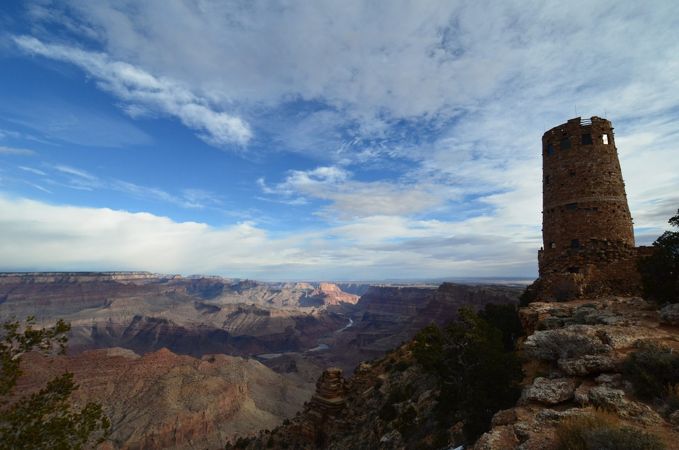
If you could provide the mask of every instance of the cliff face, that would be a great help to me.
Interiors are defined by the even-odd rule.
[[[0,274],[0,315],[4,317],[14,316],[19,317],[34,315],[39,319],[74,313],[85,309],[106,307],[113,298],[135,296],[143,297],[162,294],[165,290],[161,288],[161,279],[155,275],[143,272],[117,273],[8,273]],[[162,283],[168,283],[169,279],[162,279]]]
[[[96,401],[101,403],[112,422],[112,433],[108,447],[130,449],[160,449],[219,448],[234,436],[250,434],[262,428],[272,428],[293,415],[311,395],[313,385],[291,380],[275,373],[256,361],[222,355],[209,355],[200,359],[177,355],[165,349],[140,356],[127,349],[113,348],[85,352],[76,356],[47,358],[34,354],[27,355],[22,363],[26,373],[17,386],[18,391],[27,393],[43,385],[50,378],[67,370],[73,372],[79,388],[73,395],[76,402]]]
[[[249,280],[233,280],[217,277],[189,277],[157,275],[144,272],[116,272],[66,273],[0,273],[0,314],[21,317],[30,314],[36,315],[39,319],[74,313],[87,309],[108,307],[116,300],[133,299],[137,302],[152,301],[158,305],[189,300],[220,306],[240,304],[254,304],[263,308],[272,307],[277,309],[298,308],[313,306],[336,305],[342,303],[357,303],[358,296],[344,292],[336,285],[331,283],[321,283],[316,287],[308,283],[265,283]],[[304,305],[305,299],[316,298],[316,304]]]
[[[641,402],[627,376],[623,374],[624,363],[631,353],[650,344],[660,345],[673,351],[679,350],[679,324],[671,313],[663,319],[657,310],[657,306],[637,297],[605,297],[594,299],[585,299],[563,303],[532,303],[519,311],[527,336],[520,348],[526,358],[524,388],[521,399],[515,408],[497,413],[493,420],[493,428],[476,443],[475,450],[495,450],[515,448],[526,450],[549,450],[558,448],[556,430],[562,422],[595,415],[597,410],[606,410],[617,426],[655,435],[670,449],[676,448],[679,441],[678,417],[671,416],[659,402]]]
[[[360,346],[374,350],[380,354],[396,347],[402,342],[409,340],[422,328],[431,323],[441,325],[458,317],[458,310],[462,307],[468,307],[474,310],[482,309],[487,303],[506,304],[516,304],[520,290],[516,288],[506,287],[478,286],[444,283],[438,287],[401,287],[383,286],[371,287],[361,298],[357,305],[361,314],[356,323],[353,331]]]
[[[380,358],[358,364],[352,375],[345,378],[337,368],[329,369],[318,379],[316,393],[301,412],[286,424],[269,433],[262,433],[254,440],[238,442],[236,448],[356,449],[372,449],[441,448],[461,437],[461,425],[442,426],[448,419],[439,420],[437,410],[441,393],[441,373],[426,370],[417,363],[413,354],[414,342],[409,340],[422,327],[430,323],[442,323],[457,316],[458,307],[466,306],[477,310],[489,303],[511,304],[516,302],[516,291],[501,287],[471,286],[445,284],[438,288],[394,287],[372,287],[357,304],[356,323],[335,343],[346,351],[335,350],[335,354],[365,354],[367,349],[390,345],[393,350]],[[393,341],[402,337],[405,344]]]
[[[558,450],[557,429],[578,420],[594,420],[603,415],[610,430],[624,430],[626,436],[641,440],[649,436],[664,444],[666,449],[675,449],[679,440],[679,412],[672,393],[660,385],[661,395],[670,395],[670,400],[643,401],[626,368],[631,354],[653,346],[662,346],[660,377],[671,369],[667,358],[679,351],[679,308],[675,304],[658,312],[657,306],[637,297],[608,297],[562,303],[533,303],[520,310],[520,318],[527,335],[519,345],[519,352],[524,356],[522,392],[516,407],[496,412],[489,430],[471,447],[476,450]],[[437,407],[441,395],[439,375],[424,370],[413,357],[413,341],[402,345],[382,358],[359,364],[351,377],[343,378],[336,369],[327,372],[319,379],[315,396],[293,420],[271,432],[261,433],[256,439],[240,443],[240,448],[256,449],[265,448],[332,449],[361,448],[399,449],[422,448],[440,449],[460,445],[464,422],[454,423],[447,429],[441,431]],[[447,287],[450,295],[457,288]]]
[[[320,283],[318,287],[314,289],[299,301],[301,306],[313,306],[317,307],[322,306],[336,306],[343,303],[352,304],[356,304],[359,299],[359,295],[350,294],[342,291],[336,284],[328,283]]]
[[[414,363],[410,345],[406,344],[379,360],[360,364],[350,378],[344,379],[340,370],[335,368],[326,370],[318,380],[315,394],[300,413],[283,425],[270,432],[260,433],[258,437],[227,448],[246,448],[251,450],[269,448],[320,449],[386,449],[409,448],[401,433],[417,433],[419,438],[435,442],[432,434],[437,393],[436,380],[426,374]],[[443,439],[448,443],[449,435]]]
[[[208,353],[225,353],[241,355],[305,350],[316,346],[318,337],[332,333],[346,324],[346,318],[327,311],[324,303],[321,308],[304,308],[301,300],[318,289],[304,283],[267,284],[247,280],[237,281],[214,277],[195,277],[161,276],[145,273],[30,273],[26,274],[0,274],[0,319],[33,315],[46,325],[61,317],[73,325],[68,350],[75,352],[96,348],[120,346],[144,353],[167,347],[173,351],[198,356]],[[329,285],[323,289],[322,302],[335,303],[356,300],[353,296]]]

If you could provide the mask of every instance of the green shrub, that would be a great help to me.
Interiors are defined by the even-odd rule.
[[[638,350],[629,355],[624,364],[624,376],[631,381],[638,396],[647,401],[658,399],[668,400],[668,388],[672,388],[679,383],[679,354],[673,353],[671,349],[653,344],[645,344]]]
[[[675,411],[679,410],[679,385],[675,384],[675,385],[668,386],[667,390],[666,401],[668,408],[668,415]]]
[[[449,427],[454,423],[463,421],[466,442],[472,442],[489,428],[491,418],[496,411],[513,406],[518,398],[520,390],[518,384],[522,378],[521,364],[514,352],[507,350],[503,342],[503,332],[469,309],[461,309],[460,320],[441,329],[433,325],[426,327],[416,336],[413,354],[420,365],[428,372],[436,375],[439,382],[440,393],[436,414],[443,426]]]
[[[238,449],[246,449],[250,441],[248,438],[243,437],[239,437],[236,442],[235,444],[235,448]]]
[[[438,369],[442,363],[443,356],[442,353],[446,338],[443,332],[438,326],[432,324],[423,328],[414,338],[415,344],[413,350],[413,354],[419,364],[429,371],[434,371]]]
[[[381,419],[387,422],[394,420],[399,416],[395,405],[403,402],[411,398],[414,393],[414,389],[412,385],[408,384],[404,384],[400,385],[392,385],[389,393],[379,413]]]
[[[520,320],[518,314],[518,307],[512,304],[487,304],[484,309],[478,313],[479,317],[485,320],[490,324],[501,331],[505,350],[510,351],[515,348],[516,340],[525,334]]]
[[[666,448],[657,437],[641,430],[618,426],[617,419],[613,416],[599,411],[590,415],[583,415],[565,419],[557,427],[558,450],[662,450]]]
[[[401,360],[394,365],[394,369],[397,371],[401,372],[405,371],[409,366],[410,368],[410,364],[406,361]]]
[[[379,417],[386,422],[389,422],[396,419],[398,414],[394,404],[390,402],[386,402],[381,408],[379,413]]]
[[[533,282],[531,285],[527,286],[525,290],[522,293],[519,298],[519,307],[526,307],[531,303],[537,300],[537,289],[536,282]]]
[[[396,423],[396,428],[406,440],[410,434],[411,434],[416,424],[417,413],[412,405],[408,405],[408,406],[399,416]]]
[[[653,244],[654,251],[652,255],[639,261],[639,270],[642,276],[642,282],[645,296],[649,299],[655,300],[661,303],[674,303],[679,302],[679,231],[665,231]],[[667,221],[674,227],[679,227],[679,209],[676,215]]]
[[[104,414],[102,404],[90,402],[84,405],[79,405],[70,397],[77,388],[72,373],[66,372],[53,378],[37,392],[24,395],[16,390],[17,381],[24,371],[21,365],[23,355],[31,351],[39,351],[45,354],[65,353],[68,332],[71,325],[59,319],[54,326],[46,328],[36,328],[35,317],[28,317],[24,323],[13,320],[6,321],[0,324],[0,450],[43,449],[74,449],[93,448],[107,438],[110,432],[110,419]]]

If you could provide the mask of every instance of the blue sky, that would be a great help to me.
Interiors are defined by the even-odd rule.
[[[467,276],[535,276],[541,224],[540,138],[544,131],[575,116],[603,115],[613,121],[638,243],[651,243],[679,206],[679,28],[679,7],[672,2],[448,2],[305,2],[44,0],[1,3],[0,21],[0,270],[147,270],[166,273],[204,273],[264,279],[380,279]]]

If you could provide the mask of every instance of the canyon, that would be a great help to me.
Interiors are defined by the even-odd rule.
[[[177,355],[164,348],[141,356],[128,349],[111,348],[86,351],[75,355],[48,358],[37,354],[28,354],[23,362],[26,375],[18,382],[17,391],[25,393],[34,392],[54,377],[66,371],[72,372],[79,386],[71,399],[76,405],[92,401],[101,403],[112,424],[112,433],[103,448],[146,449],[166,449],[219,448],[233,435],[247,435],[262,429],[272,428],[296,413],[312,393],[312,384],[299,381],[277,374],[255,360],[223,355],[208,355],[198,358],[186,355]]]
[[[236,438],[272,428],[293,417],[312,397],[315,382],[327,367],[336,367],[348,376],[363,361],[377,358],[411,338],[423,326],[455,319],[460,306],[482,307],[488,303],[517,303],[521,286],[444,284],[438,285],[397,285],[352,283],[306,282],[272,283],[216,277],[160,275],[142,272],[84,273],[0,273],[0,318],[4,320],[32,315],[45,327],[62,318],[72,325],[67,355],[48,358],[28,354],[24,361],[26,376],[19,381],[22,392],[29,392],[64,370],[72,371],[79,387],[75,397],[78,402],[99,401],[112,421],[112,435],[105,445],[109,448],[217,448]]]

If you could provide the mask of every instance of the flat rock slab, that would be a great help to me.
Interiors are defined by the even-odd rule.
[[[569,378],[562,378],[550,379],[541,377],[537,377],[534,381],[532,385],[523,390],[521,401],[522,403],[535,402],[551,405],[555,405],[569,400],[573,398],[576,387],[576,380]]]

